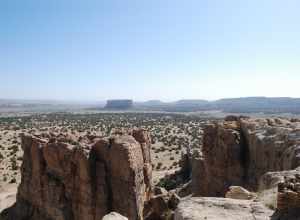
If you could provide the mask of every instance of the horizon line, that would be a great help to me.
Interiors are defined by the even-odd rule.
[[[142,102],[157,101],[166,103],[170,103],[180,101],[205,101],[212,102],[220,100],[229,99],[236,99],[257,98],[270,98],[268,99],[277,98],[296,99],[300,99],[300,97],[284,96],[242,96],[240,97],[227,97],[215,99],[195,98],[179,98],[175,100],[152,99],[145,99],[141,100],[130,98],[117,98],[97,99],[64,99],[44,98],[46,99],[40,98],[0,98],[0,101],[16,101],[37,102],[39,101],[44,102],[78,102],[106,102],[109,100],[131,100],[134,102]]]

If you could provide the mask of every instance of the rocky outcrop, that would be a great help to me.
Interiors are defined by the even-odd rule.
[[[248,184],[257,187],[261,176],[268,172],[290,170],[297,168],[300,164],[300,123],[276,118],[278,119],[254,119],[240,120],[241,128],[241,132],[244,136],[248,153],[248,161],[249,161],[247,169]]]
[[[276,203],[275,206],[277,207],[275,212],[272,217],[272,220],[296,220],[300,219],[300,169],[295,170],[278,172],[271,172],[264,175],[261,181],[261,189],[268,189],[263,191],[269,194],[271,189],[273,193],[271,194]],[[277,187],[274,189],[275,185]]]
[[[143,219],[143,212],[144,204],[149,198],[151,190],[151,169],[150,146],[149,135],[144,130],[136,130],[130,135],[123,134],[101,139],[94,137],[90,143],[85,142],[81,143],[66,142],[62,142],[60,138],[44,136],[30,136],[24,135],[22,138],[22,147],[24,151],[24,155],[22,167],[22,180],[18,189],[17,200],[16,204],[11,208],[4,211],[1,215],[2,219],[27,220],[37,220],[41,219],[52,220],[93,220],[100,219],[109,212],[115,211],[127,217],[131,220],[135,220]]]
[[[152,182],[152,166],[150,149],[151,143],[151,139],[150,135],[146,130],[140,129],[138,130],[132,130],[132,135],[138,143],[140,143],[142,151],[143,159],[143,163],[144,179],[146,188],[145,192],[147,192],[147,200],[149,199],[151,190]]]
[[[204,132],[202,151],[202,154],[195,156],[192,163],[192,168],[193,172],[192,177],[192,186],[194,195],[209,196],[224,196],[230,185],[242,185],[244,180],[244,162],[242,157],[244,153],[243,148],[240,131],[240,127],[238,121],[226,121],[218,123],[209,124],[205,127]]]
[[[281,182],[284,182],[286,178],[291,179],[289,178],[293,178],[297,175],[300,175],[300,167],[294,170],[281,171],[273,172],[268,172],[265,174],[260,178],[258,191],[262,191],[275,188],[276,188],[277,191],[278,184]]]
[[[282,182],[281,181],[278,185],[277,208],[279,211],[287,211],[290,209],[300,209],[300,174],[296,174],[295,176],[287,178]],[[300,217],[300,212],[299,215]]]
[[[265,207],[260,203],[247,200],[240,200],[220,198],[206,197],[193,197],[191,198],[187,198],[182,200],[177,209],[175,213],[175,220],[221,220],[219,219],[226,220],[270,220],[273,212]]]
[[[193,155],[192,160],[192,190],[194,195],[207,196],[224,196],[230,186],[241,186],[256,191],[259,185],[261,177],[266,173],[272,171],[276,171],[291,170],[297,168],[300,164],[300,123],[294,120],[278,119],[255,119],[239,117],[227,117],[226,120],[208,124],[204,129],[203,145],[201,151]]]

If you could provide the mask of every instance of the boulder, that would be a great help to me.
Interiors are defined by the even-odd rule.
[[[108,214],[103,217],[102,220],[127,220],[129,219],[123,216],[118,213],[114,212],[112,212]]]
[[[242,187],[238,186],[231,186],[225,196],[227,198],[235,199],[246,200],[250,200],[254,198],[256,196],[252,193],[251,193],[247,190]]]

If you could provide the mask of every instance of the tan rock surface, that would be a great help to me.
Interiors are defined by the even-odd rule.
[[[229,122],[210,124],[205,127],[203,140],[202,155],[196,157],[192,164],[193,173],[192,178],[192,186],[194,195],[207,196],[224,196],[230,185],[242,185],[243,183],[244,170],[241,156],[243,155],[242,149],[240,133],[238,129],[239,127],[239,123],[235,121],[233,122]]]
[[[279,171],[292,170],[298,167],[300,163],[300,123],[282,119],[259,119],[228,117],[226,121],[222,121],[209,124],[204,128],[204,133],[202,150],[192,156],[192,190],[194,195],[207,196],[224,196],[230,186],[241,186],[252,191],[256,191],[259,187],[260,179],[265,173]]]
[[[26,136],[22,137],[22,147],[24,151],[24,156],[22,168],[22,180],[18,190],[17,203],[11,208],[5,211],[1,214],[3,219],[21,219],[36,220],[40,219],[59,220],[89,220],[100,219],[106,214],[113,210],[133,220],[143,219],[143,209],[144,203],[149,197],[151,186],[151,171],[150,167],[145,173],[145,167],[151,165],[151,158],[144,155],[149,155],[150,147],[149,143],[144,141],[140,143],[131,135],[118,135],[111,138],[97,140],[94,144],[82,146],[81,143],[75,145],[59,141],[62,139],[51,139]],[[143,131],[140,135],[142,138],[147,133]]]
[[[247,171],[248,181],[250,185],[257,186],[261,177],[267,172],[276,171],[292,170],[300,166],[300,123],[296,122],[293,123],[288,120],[278,119],[241,119],[241,126],[242,132],[248,147],[248,154],[249,161]]]
[[[102,220],[127,220],[129,219],[115,212],[112,212],[108,214],[103,217]]]
[[[175,212],[175,220],[270,220],[273,213],[273,211],[265,207],[261,203],[244,200],[240,200],[220,198],[206,197],[194,197],[190,198],[187,198],[182,201]]]
[[[0,212],[5,209],[11,206],[16,202],[17,186],[15,185],[7,185],[3,187],[0,187]]]

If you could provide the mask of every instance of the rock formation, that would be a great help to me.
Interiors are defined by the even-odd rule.
[[[238,186],[243,186],[248,189],[257,190],[259,184],[259,180],[266,172],[275,171],[291,170],[297,168],[300,164],[300,123],[293,121],[281,119],[254,119],[238,117],[230,117],[223,121],[206,125],[204,132],[202,151],[196,153],[192,158],[192,187],[194,195],[207,196],[224,196],[229,187],[233,185]]]
[[[256,119],[240,120],[241,128],[241,132],[245,139],[248,156],[247,154],[248,161],[247,174],[249,185],[257,186],[259,182],[260,177],[267,172],[276,171],[292,170],[300,166],[300,123],[282,119],[274,118],[276,119]]]
[[[295,176],[289,178],[285,178],[285,180],[284,181],[279,183],[278,186],[278,192],[277,209],[280,211],[287,211],[290,209],[300,209],[300,174],[296,174]]]
[[[300,219],[300,168],[290,171],[276,172],[271,172],[264,175],[261,182],[262,187],[267,188],[271,187],[272,191],[274,185],[277,185],[276,189],[276,193],[274,193],[274,198],[276,202],[276,212],[272,215],[272,220],[296,220]]]
[[[182,170],[162,179],[164,185],[172,185],[168,189],[156,188],[152,192],[152,169],[150,151],[150,136],[145,130],[133,130],[129,132],[117,131],[111,138],[103,138],[92,136],[78,137],[68,134],[44,134],[36,136],[26,135],[22,136],[22,146],[24,153],[22,168],[22,181],[18,189],[17,202],[10,208],[4,211],[0,216],[0,220],[88,220],[113,219],[147,220],[172,219],[178,220],[209,219],[254,219],[258,220],[271,219],[300,219],[297,215],[300,205],[300,122],[296,120],[276,119],[255,119],[232,116],[224,120],[207,124],[204,129],[203,146],[188,152],[180,162]],[[259,191],[258,195],[267,190],[275,190],[274,197],[278,204],[268,206],[278,210],[271,216],[273,211],[254,201],[260,199],[251,191]],[[178,198],[191,193],[195,196],[206,196],[200,197]],[[110,212],[118,212],[120,216]],[[214,198],[224,196],[228,198]]]
[[[276,192],[277,190],[278,185],[280,182],[284,182],[286,178],[292,178],[300,174],[300,167],[298,167],[298,168],[294,170],[290,170],[273,172],[268,172],[265,174],[260,178],[258,191],[262,191],[264,190],[276,188]]]
[[[100,219],[111,211],[115,211],[127,217],[131,220],[138,220],[143,219],[143,212],[144,204],[149,198],[151,190],[151,174],[150,139],[148,133],[142,130],[132,131],[132,135],[116,135],[110,138],[98,138],[94,137],[88,145],[87,142],[72,144],[67,139],[63,139],[58,136],[32,136],[24,135],[22,138],[22,147],[24,151],[24,156],[21,170],[22,174],[22,180],[18,190],[16,205],[4,211],[1,215],[1,219],[16,220],[37,220],[41,219],[52,220],[96,220]]]
[[[242,185],[244,177],[244,172],[243,161],[241,157],[243,153],[239,129],[239,125],[237,121],[227,122],[210,124],[205,127],[203,141],[202,154],[195,158],[195,160],[192,164],[193,173],[192,178],[192,187],[195,195],[208,196],[224,196],[229,186],[234,185]]]

